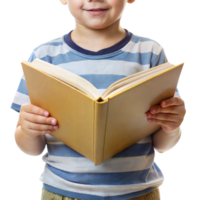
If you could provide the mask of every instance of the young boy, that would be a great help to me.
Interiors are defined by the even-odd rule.
[[[43,183],[42,200],[59,199],[79,199],[100,200],[107,199],[122,200],[129,199],[150,199],[159,200],[160,198],[158,187],[162,184],[163,180],[162,172],[154,162],[154,147],[159,152],[163,152],[173,147],[179,140],[181,133],[179,128],[183,120],[185,113],[184,101],[180,97],[176,96],[165,100],[159,105],[153,106],[147,114],[147,120],[151,123],[155,123],[161,125],[161,129],[121,152],[115,156],[105,161],[100,166],[94,166],[93,162],[81,155],[53,137],[50,134],[59,127],[57,121],[50,116],[48,111],[30,104],[24,76],[23,76],[13,102],[11,108],[19,112],[19,119],[16,130],[15,135],[16,142],[20,149],[26,153],[32,155],[38,155],[42,153],[47,143],[48,153],[42,157],[46,164],[44,171],[41,177]],[[120,26],[120,20],[127,1],[127,0],[60,0],[63,5],[68,4],[70,12],[74,17],[76,21],[76,28],[67,34],[61,37],[35,48],[28,61],[31,62],[36,58],[40,59],[72,72],[88,80],[102,93],[110,85],[114,82],[122,78],[143,70],[168,62],[163,49],[159,44],[152,40],[135,35]],[[128,4],[132,3],[136,0],[128,0]]]

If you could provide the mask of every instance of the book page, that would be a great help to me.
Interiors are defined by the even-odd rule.
[[[101,94],[94,85],[93,86],[90,82],[83,78],[73,73],[54,65],[46,62],[39,59],[36,59],[30,63],[25,61],[23,63],[37,69],[57,78],[62,81],[82,91],[83,92],[96,100],[97,99],[101,96]]]
[[[175,66],[168,63],[166,63],[159,66],[145,70],[141,72],[131,75],[120,80],[114,83],[108,88],[106,89],[102,95],[103,98],[107,98],[109,94],[109,96],[110,96],[118,92],[122,91],[122,90],[131,86],[138,83],[138,82],[143,81],[148,78],[157,74],[173,66]]]

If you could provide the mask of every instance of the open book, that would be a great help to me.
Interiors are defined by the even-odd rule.
[[[75,74],[51,64],[37,59],[30,63],[26,61],[21,62],[31,103],[49,111],[50,115],[58,120],[59,128],[51,134],[53,136],[81,154],[93,161],[97,166],[105,160],[111,157],[159,129],[160,126],[148,122],[146,118],[146,112],[154,105],[158,104],[163,100],[171,97],[174,95],[183,64],[175,66],[169,63],[166,63],[156,67],[148,69],[121,79],[112,84],[106,89],[102,95],[92,84],[83,78]]]

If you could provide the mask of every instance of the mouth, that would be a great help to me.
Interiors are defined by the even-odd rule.
[[[90,10],[85,10],[88,11],[105,11],[109,9],[88,9]]]
[[[100,8],[94,8],[96,9],[92,8],[94,9],[85,10],[92,15],[100,15],[106,12],[108,9]]]
[[[86,11],[97,11],[108,10],[106,9],[91,9],[89,10]]]

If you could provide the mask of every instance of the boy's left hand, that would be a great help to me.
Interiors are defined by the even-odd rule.
[[[164,132],[168,133],[172,133],[174,130],[178,129],[182,122],[184,118],[184,116],[186,112],[184,101],[178,96],[175,96],[168,99],[163,100],[160,104],[161,105],[158,105],[151,107],[149,112],[146,113],[147,119],[149,122],[154,123],[161,125],[162,128]]]

